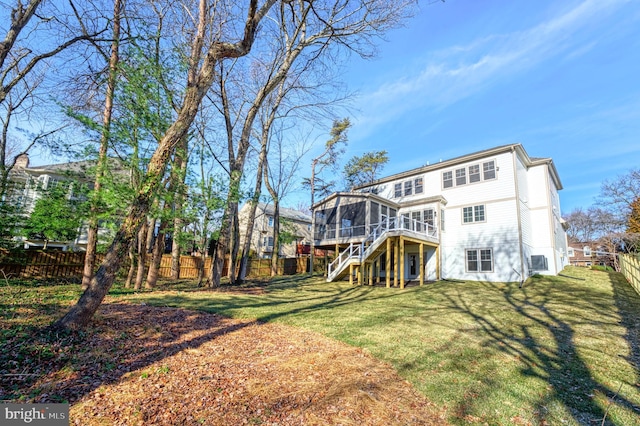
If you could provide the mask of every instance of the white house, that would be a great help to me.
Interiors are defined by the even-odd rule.
[[[286,244],[282,244],[280,248],[279,256],[288,258],[295,257],[300,253],[299,247],[309,247],[311,240],[311,217],[297,210],[279,207],[280,225],[280,233],[290,233],[295,239],[291,242]],[[274,220],[274,208],[272,204],[258,203],[256,210],[255,218],[252,235],[251,248],[259,258],[270,258],[274,248],[273,232]],[[246,239],[250,207],[250,203],[246,203],[239,211],[239,229],[242,242]]]
[[[10,192],[7,196],[13,204],[19,207],[26,217],[33,212],[36,202],[42,195],[43,190],[50,189],[59,184],[73,182],[69,197],[74,197],[73,184],[84,182],[89,188],[93,187],[92,177],[96,162],[92,160],[37,166],[31,166],[28,155],[22,153],[16,160],[15,164],[9,175],[9,179],[12,183]],[[86,250],[87,236],[86,224],[82,224],[76,237],[73,241],[52,241],[47,243],[48,248],[67,250]],[[25,248],[42,248],[46,243],[41,240],[23,237],[22,242]],[[100,227],[99,232],[99,240],[108,241],[112,236],[110,230]],[[126,174],[120,166],[115,169],[120,179],[126,179]],[[118,167],[119,163],[115,160],[110,160]]]
[[[350,276],[369,282],[385,279],[387,285],[404,285],[407,280],[417,280],[422,284],[425,280],[452,279],[503,282],[522,281],[534,273],[556,275],[568,264],[565,228],[560,215],[559,191],[563,187],[551,158],[531,158],[520,144],[512,144],[482,151],[385,177],[351,192],[335,193],[312,206],[314,214],[314,237],[316,247],[336,249],[340,254],[329,267],[328,281]]]

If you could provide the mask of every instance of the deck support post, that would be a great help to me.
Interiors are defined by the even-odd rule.
[[[403,237],[400,237],[400,288],[403,289],[405,288],[405,241]]]
[[[349,267],[349,282],[350,286],[353,286],[353,264],[350,264]]]
[[[399,239],[396,239],[396,241],[394,241],[394,282],[393,286],[396,287],[398,286],[399,272],[399,243]]]
[[[424,244],[420,242],[419,248],[420,252],[419,253],[419,265],[420,269],[419,280],[419,285],[422,286],[424,285],[424,268],[425,270],[424,263]]]
[[[435,248],[436,268],[436,278],[437,280],[441,280],[441,266],[440,249],[439,245]]]
[[[388,288],[390,287],[391,271],[391,238],[387,238],[386,243],[386,253],[385,260],[386,264],[385,266],[386,268],[385,273],[386,287]]]

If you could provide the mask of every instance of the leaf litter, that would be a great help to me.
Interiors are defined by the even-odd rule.
[[[446,425],[445,412],[420,394],[389,365],[374,358],[362,350],[303,329],[279,324],[226,318],[219,315],[181,309],[113,302],[101,306],[90,326],[81,336],[34,337],[25,357],[38,360],[25,365],[25,358],[1,370],[0,399],[15,402],[69,402],[71,423],[78,425],[424,425]],[[9,357],[25,351],[25,347],[12,347],[9,341]]]

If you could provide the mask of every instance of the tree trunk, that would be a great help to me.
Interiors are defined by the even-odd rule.
[[[180,273],[180,257],[181,253],[179,241],[179,235],[182,231],[184,221],[182,215],[183,210],[182,206],[186,195],[185,192],[186,190],[185,183],[188,158],[187,152],[188,148],[188,139],[185,137],[176,151],[174,158],[174,166],[171,171],[171,184],[174,194],[174,210],[175,214],[173,228],[171,275],[171,278],[175,280],[179,279]]]
[[[158,230],[158,234],[153,245],[153,249],[152,258],[150,263],[145,286],[146,289],[151,289],[156,286],[159,275],[159,270],[163,255],[165,246],[165,235],[167,224],[167,220],[162,220]],[[170,208],[168,204],[164,206],[165,211]]]
[[[267,154],[267,145],[262,142],[258,163],[258,169],[256,173],[256,181],[253,195],[250,201],[250,209],[247,220],[246,233],[242,251],[242,256],[240,262],[238,274],[238,281],[243,282],[246,277],[249,257],[255,220],[256,211],[259,201],[261,193],[263,173],[264,166]]]
[[[129,249],[128,254],[130,260],[130,264],[128,273],[127,278],[125,284],[125,288],[131,288],[136,269],[135,255],[134,250],[134,245],[133,243]]]
[[[93,278],[89,287],[80,297],[77,303],[61,318],[53,324],[53,328],[78,329],[86,326],[110,289],[133,240],[149,211],[151,200],[160,186],[162,177],[170,156],[179,142],[185,137],[197,113],[203,98],[213,82],[215,64],[222,58],[244,56],[251,50],[258,24],[276,0],[267,0],[261,8],[257,11],[257,0],[250,0],[249,9],[243,39],[236,43],[215,42],[203,58],[200,52],[205,37],[206,19],[205,13],[206,5],[205,0],[201,0],[198,29],[193,42],[190,66],[184,99],[176,120],[168,129],[151,158],[144,181],[115,236],[102,264]],[[195,70],[201,59],[203,59],[200,70]]]
[[[140,229],[138,235],[138,251],[137,256],[138,264],[134,290],[140,290],[144,279],[144,275],[146,266],[146,262],[149,244],[149,235],[152,235],[153,230],[150,233],[149,226],[149,222],[145,220]]]
[[[229,253],[232,246],[232,236],[234,224],[234,220],[237,220],[238,204],[238,196],[240,188],[240,180],[242,173],[234,170],[231,172],[230,189],[227,196],[226,207],[224,212],[220,230],[219,237],[214,255],[212,259],[211,271],[209,279],[209,287],[219,287],[223,269],[225,256]],[[233,260],[234,259],[230,259],[230,265]],[[236,218],[233,217],[235,214]]]
[[[98,236],[98,220],[100,193],[106,165],[111,121],[112,117],[113,103],[119,58],[120,18],[121,0],[114,0],[113,41],[111,47],[111,54],[109,62],[109,73],[105,98],[105,104],[103,114],[103,126],[98,157],[98,161],[93,190],[94,196],[91,202],[88,227],[87,232],[87,245],[83,270],[82,289],[85,290],[89,287],[90,282],[93,277],[95,267]]]
[[[277,197],[274,200],[274,215],[273,238],[273,249],[271,259],[271,276],[273,277],[278,274],[278,265],[280,244],[279,243],[279,229],[280,225],[279,214],[279,201]]]

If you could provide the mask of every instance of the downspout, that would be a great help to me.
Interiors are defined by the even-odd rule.
[[[520,264],[521,274],[521,279],[519,287],[522,288],[524,282],[527,277],[525,269],[525,262],[523,248],[523,241],[521,211],[518,174],[517,159],[517,155],[514,147],[512,147],[512,156],[514,175],[515,190],[516,200],[516,206],[518,229],[518,238],[521,266]]]

